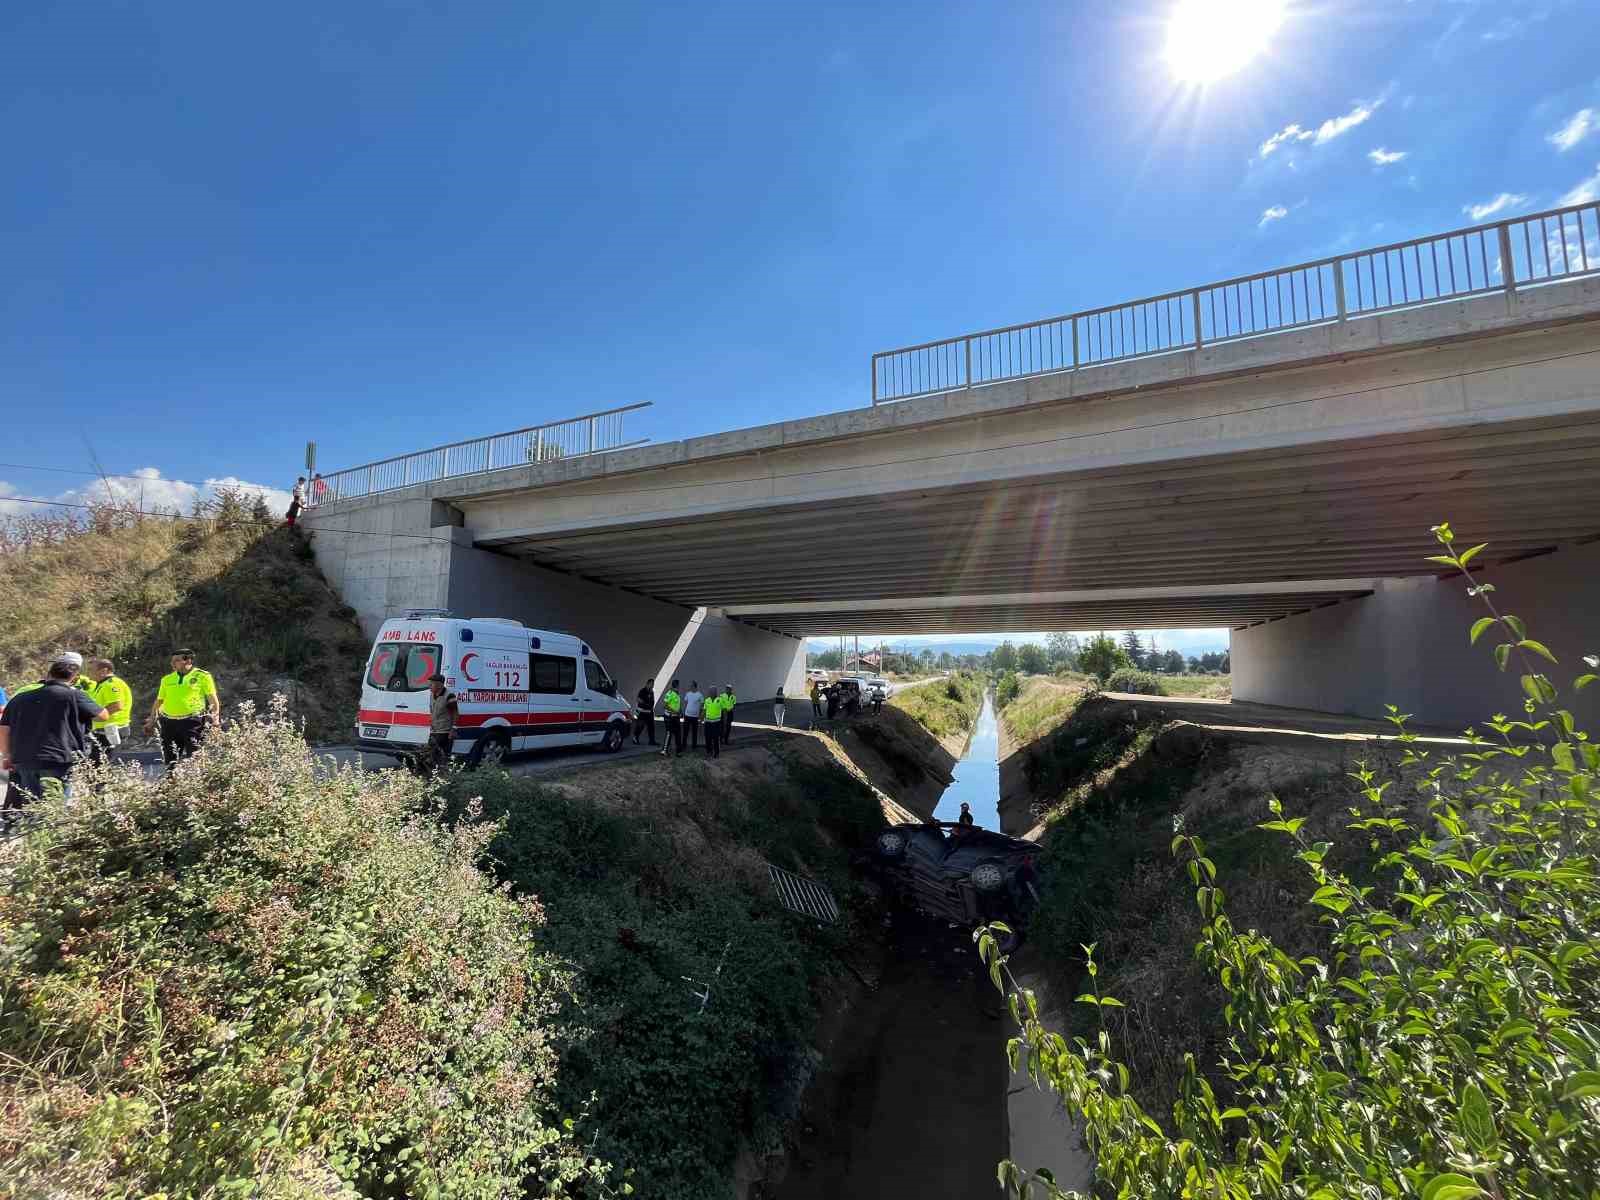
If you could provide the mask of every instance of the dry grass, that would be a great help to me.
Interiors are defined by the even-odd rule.
[[[958,755],[976,721],[982,706],[984,685],[974,676],[960,673],[899,692],[887,702],[913,718],[950,749],[952,743],[957,743],[953,753]]]
[[[1231,675],[1162,675],[1158,677],[1166,695],[1177,697],[1220,699],[1231,699]]]
[[[348,738],[359,693],[360,662],[368,648],[353,617],[318,573],[304,538],[284,528],[256,526],[249,518],[194,521],[123,514],[60,529],[56,536],[9,542],[4,553],[5,589],[0,594],[0,679],[11,687],[39,677],[50,654],[65,648],[110,657],[133,688],[137,715],[147,713],[173,647],[192,647],[217,680],[225,709],[247,698],[263,708],[274,692],[284,692],[311,739]]]
[[[1017,697],[1002,710],[1001,718],[1015,744],[1026,744],[1048,733],[1067,720],[1079,700],[1088,690],[1088,683],[1079,680],[1034,675],[1025,680]]]

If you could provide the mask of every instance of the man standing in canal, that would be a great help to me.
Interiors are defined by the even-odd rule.
[[[661,756],[676,755],[682,753],[681,724],[682,698],[678,690],[679,680],[674,677],[662,698],[664,713],[664,738]]]
[[[712,685],[709,697],[704,702],[705,757],[710,758],[720,758],[720,751],[722,724],[723,698],[719,696],[718,689]]]
[[[684,696],[683,734],[685,747],[691,749],[698,745],[701,722],[706,698],[701,691],[697,680],[692,680],[688,691]]]

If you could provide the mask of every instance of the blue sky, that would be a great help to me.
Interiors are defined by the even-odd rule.
[[[1203,90],[1177,81],[1163,51],[1171,1],[962,4],[359,4],[204,5],[173,3],[9,5],[0,17],[0,124],[9,170],[0,197],[0,462],[88,470],[87,434],[107,471],[288,484],[311,437],[328,468],[636,400],[656,402],[630,430],[661,440],[866,404],[873,350],[1132,297],[1531,208],[1600,189],[1600,6],[1589,0],[1328,0],[1290,4],[1263,55]],[[0,490],[54,497],[83,479],[4,466]]]

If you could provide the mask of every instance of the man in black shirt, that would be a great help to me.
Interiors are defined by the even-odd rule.
[[[24,802],[48,795],[58,797],[65,795],[65,782],[73,766],[86,756],[93,721],[109,719],[110,714],[99,703],[75,686],[80,666],[64,658],[52,663],[43,686],[14,698],[0,715],[0,765],[10,772]]]
[[[633,733],[633,743],[639,744],[641,732],[648,731],[650,745],[657,745],[654,718],[655,695],[653,689],[653,677],[645,682],[636,696],[636,715]]]

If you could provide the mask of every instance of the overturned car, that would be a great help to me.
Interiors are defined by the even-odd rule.
[[[897,900],[928,915],[969,927],[1002,921],[1012,932],[999,938],[1002,953],[1011,953],[1021,945],[1029,918],[1039,899],[1035,886],[1038,845],[983,829],[950,822],[896,824],[878,834],[871,859]]]

